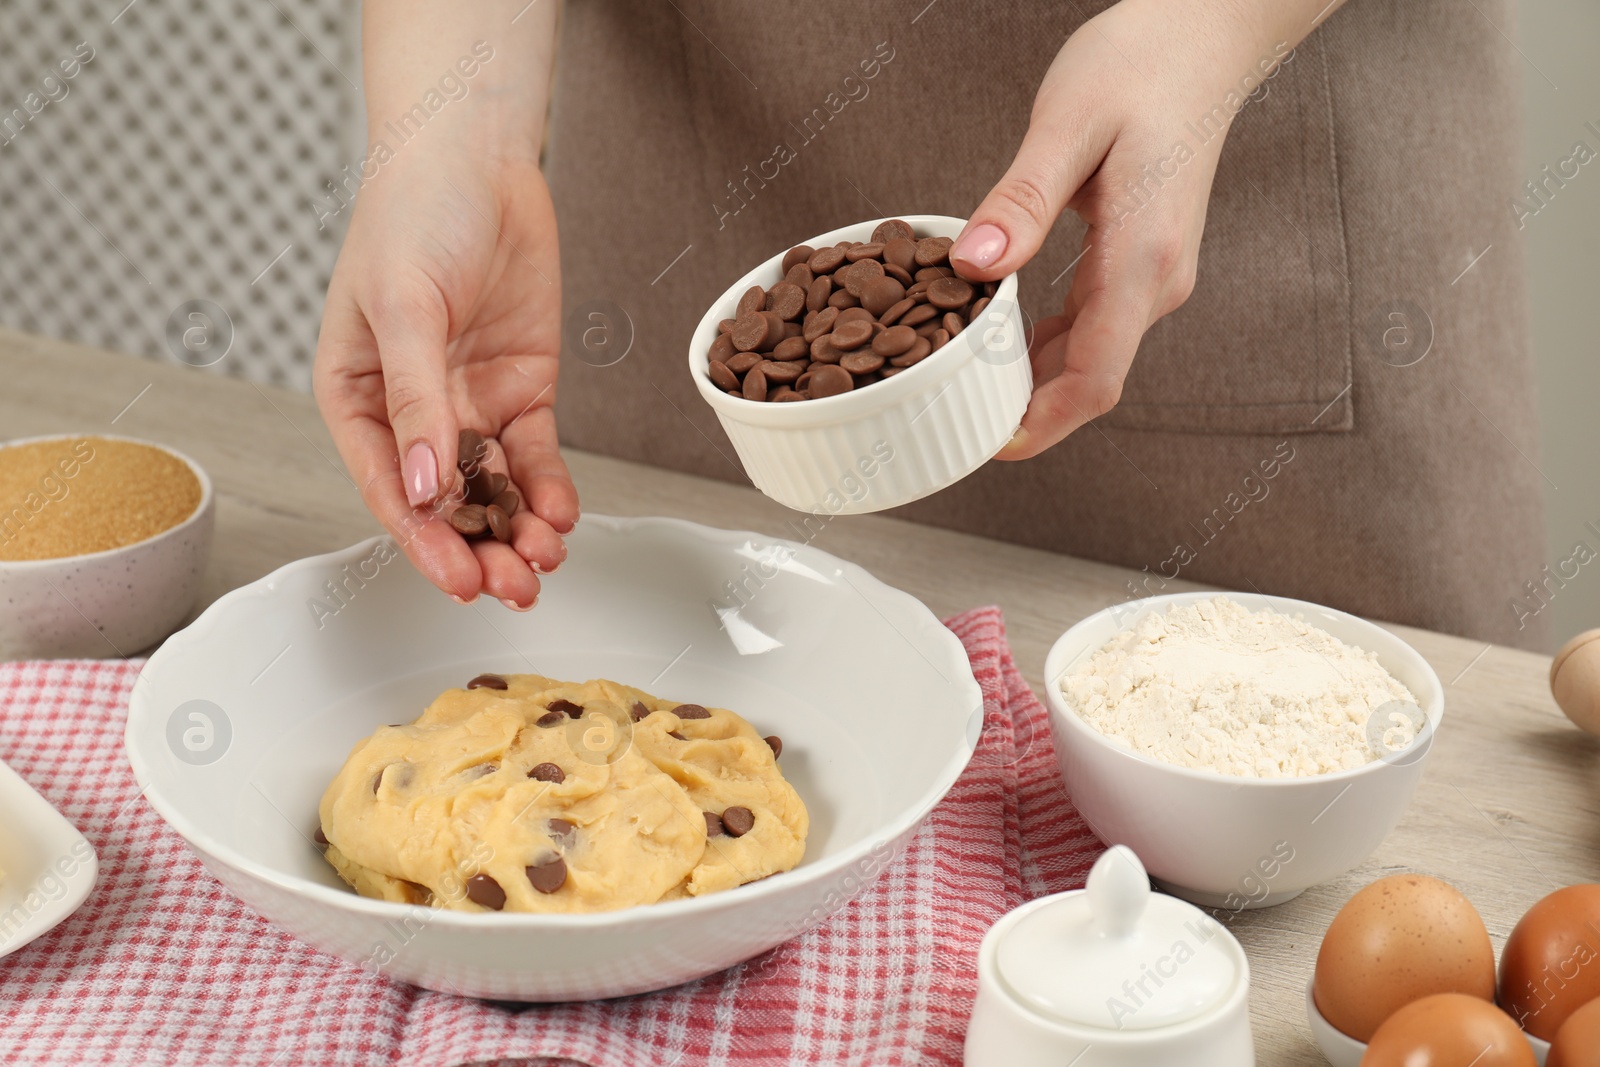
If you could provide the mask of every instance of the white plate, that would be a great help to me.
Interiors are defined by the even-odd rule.
[[[5,873],[0,882],[0,958],[21,949],[65,920],[84,902],[96,882],[98,866],[94,849],[83,835],[12,769],[0,761],[0,869]]]
[[[470,607],[455,605],[425,582],[384,538],[295,563],[223,598],[152,656],[132,694],[126,737],[129,758],[149,800],[231,892],[271,920],[318,948],[428,988],[502,999],[554,1000],[610,997],[660,988],[720,970],[794,937],[842,907],[880,872],[960,774],[982,721],[982,698],[961,644],[923,605],[850,564],[806,546],[669,519],[613,519],[588,514],[569,538],[570,558],[545,584],[538,608],[520,615],[487,598]],[[795,870],[721,894],[600,914],[570,916],[447,912],[360,898],[345,888],[311,843],[320,796],[353,745],[380,724],[411,720],[435,695],[483,670],[541,673],[570,680],[607,676],[673,699],[730,707],[784,741],[782,768],[811,810],[806,856]]]

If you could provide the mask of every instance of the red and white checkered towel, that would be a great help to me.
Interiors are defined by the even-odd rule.
[[[1072,806],[1058,778],[1044,710],[1015,668],[997,608],[970,611],[947,621],[967,649],[985,698],[985,727],[972,763],[900,859],[833,919],[765,955],[725,972],[663,992],[604,1002],[523,1006],[470,1000],[403,985],[313,949],[281,932],[229,896],[139,795],[121,745],[127,701],[139,662],[35,662],[0,665],[0,755],[90,838],[101,859],[99,882],[84,907],[54,931],[0,961],[0,1063],[38,1064],[447,1065],[501,1061],[574,1061],[595,1067],[816,1064],[957,1065],[976,986],[975,955],[982,934],[1004,912],[1032,897],[1081,885],[1100,846]]]

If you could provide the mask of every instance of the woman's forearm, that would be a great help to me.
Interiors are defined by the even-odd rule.
[[[465,4],[444,0],[368,0],[363,6],[363,62],[369,141],[414,137],[426,126],[444,127],[450,140],[460,140],[486,152],[536,156],[543,133],[554,54],[557,0],[476,0]]]

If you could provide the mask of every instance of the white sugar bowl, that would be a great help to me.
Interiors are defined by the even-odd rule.
[[[1130,848],[1114,845],[1096,861],[1084,889],[1039,898],[1006,914],[987,932],[979,949],[979,987],[965,1042],[965,1067],[1062,1067],[1082,1061],[1083,1067],[1250,1067],[1256,1063],[1248,1013],[1249,966],[1242,948],[1232,935],[1198,908],[1172,897],[1152,893],[1145,868]]]

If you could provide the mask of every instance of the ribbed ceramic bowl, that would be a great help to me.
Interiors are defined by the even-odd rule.
[[[716,413],[753,483],[765,494],[788,507],[814,514],[854,514],[880,511],[914,501],[953,484],[992,458],[1017,429],[1031,393],[1032,376],[1015,275],[1005,278],[981,318],[932,355],[893,377],[845,394],[799,403],[764,403],[734,397],[717,388],[707,376],[708,354],[721,320],[734,317],[739,297],[755,283],[768,288],[782,279],[785,248],[740,279],[709,308],[691,340],[688,365],[702,396]],[[965,220],[937,215],[902,215],[919,236],[959,236]],[[881,218],[841,228],[802,242],[820,248],[846,240],[867,241]]]
[[[1131,846],[1162,889],[1202,906],[1237,910],[1275,905],[1356,867],[1376,849],[1406,812],[1443,717],[1443,688],[1429,663],[1404,640],[1375,623],[1314,603],[1249,593],[1225,594],[1249,610],[1298,615],[1345,643],[1375,653],[1380,664],[1411,691],[1428,725],[1409,748],[1350,770],[1298,778],[1243,778],[1162,762],[1139,754],[1088,725],[1060,691],[1059,679],[1146,613],[1216,597],[1215,591],[1154,596],[1097,612],[1068,629],[1049,651],[1045,666],[1046,692],[1058,763],[1077,809],[1104,842]]]
[[[545,579],[538,608],[520,615],[487,598],[470,607],[454,604],[423,580],[385,538],[294,563],[221,599],[152,656],[132,693],[126,735],[128,757],[148,799],[231,893],[310,945],[390,976],[438,990],[491,998],[536,1001],[606,998],[658,989],[720,970],[796,936],[845,905],[885,867],[955,780],[970,756],[969,727],[981,715],[981,693],[959,641],[923,605],[850,564],[808,546],[668,519],[614,519],[588,514],[569,539],[570,559]],[[443,911],[358,897],[339,880],[312,841],[321,796],[355,743],[383,724],[410,720],[439,693],[483,671],[534,672],[567,679],[612,678],[669,698],[730,707],[784,741],[781,767],[809,808],[811,827],[804,858],[794,870],[719,894],[597,914],[547,915]]]
[[[74,442],[86,437],[122,440],[162,450],[185,462],[200,483],[201,497],[195,512],[182,522],[140,542],[96,553],[42,560],[0,561],[0,661],[33,658],[98,658],[132,655],[145,651],[176,629],[195,606],[208,560],[214,525],[214,494],[207,474],[194,460],[162,444],[98,433],[80,435],[53,435],[8,441],[2,447],[60,440],[63,451],[55,466],[40,472],[41,515],[55,493],[69,494],[74,483],[66,473],[87,461],[73,451]],[[0,524],[27,513],[28,502],[0,501]]]

